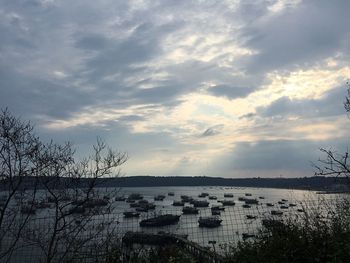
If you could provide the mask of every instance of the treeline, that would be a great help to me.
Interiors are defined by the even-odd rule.
[[[213,177],[201,176],[197,177],[185,176],[165,176],[161,177],[151,176],[135,176],[131,177],[126,177],[111,179],[107,182],[102,184],[105,186],[134,187],[168,186],[221,186],[244,187],[258,187],[275,188],[298,189],[326,190],[330,190],[334,188],[334,185],[346,185],[347,182],[345,178],[326,177],[316,176],[312,177],[294,178],[229,178]]]
[[[347,184],[348,182],[346,178],[327,177],[319,176],[296,178],[229,178],[198,176],[194,177],[188,176],[131,176],[129,177],[103,178],[98,178],[96,185],[99,187],[144,187],[167,186],[217,186],[240,187],[256,187],[273,188],[294,189],[317,190],[339,191],[346,189]],[[76,187],[84,187],[88,186],[90,182],[90,178],[81,178],[77,179],[71,178],[55,178],[55,180],[50,180],[50,178],[44,177],[38,180],[38,178],[28,176],[24,180],[21,187],[29,189],[35,185],[40,188],[40,182],[51,181],[52,187],[56,188],[65,187],[68,185],[73,185]],[[0,184],[0,189],[6,189],[8,186],[4,179]]]

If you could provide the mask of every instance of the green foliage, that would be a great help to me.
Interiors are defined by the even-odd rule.
[[[291,217],[282,224],[266,229],[262,229],[259,235],[252,241],[247,241],[241,242],[234,246],[231,246],[226,258],[227,262],[349,262],[350,254],[350,199],[342,199],[333,204],[328,204],[326,213],[318,211],[317,209],[310,210],[301,218]]]

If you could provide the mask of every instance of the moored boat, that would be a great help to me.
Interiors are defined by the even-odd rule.
[[[159,227],[174,224],[178,223],[180,216],[181,215],[164,214],[166,215],[155,216],[157,217],[142,220],[139,224],[142,227]]]
[[[154,197],[154,200],[157,201],[163,201],[165,199],[165,195],[158,195]]]
[[[221,206],[212,206],[211,209],[211,211],[216,210],[220,211],[224,211],[225,209],[225,207]]]
[[[235,204],[235,202],[231,200],[223,200],[222,203],[224,206],[234,206]]]
[[[211,210],[211,214],[214,216],[218,215],[217,216],[221,215],[221,211],[219,210]]]
[[[246,215],[246,218],[249,219],[255,219],[258,217],[256,216],[250,215]]]
[[[207,227],[211,228],[220,226],[222,221],[219,217],[215,216],[210,216],[212,217],[200,217],[198,221],[200,227]]]
[[[283,215],[283,212],[278,210],[272,210],[271,213],[271,215],[277,215],[278,216]]]
[[[184,206],[182,210],[183,214],[198,214],[199,210],[197,208],[188,206]]]
[[[251,199],[247,198],[246,200],[245,198],[245,203],[248,204],[259,204],[259,201],[256,199]]]
[[[182,201],[173,201],[173,204],[171,205],[176,206],[184,206],[184,202]]]
[[[193,206],[196,207],[207,207],[209,206],[209,202],[206,201],[196,200],[193,202]]]
[[[139,217],[140,215],[140,213],[133,211],[126,211],[123,213],[125,218]]]

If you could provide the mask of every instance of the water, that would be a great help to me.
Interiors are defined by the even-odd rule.
[[[104,220],[110,222],[116,233],[121,237],[128,231],[139,231],[155,233],[161,231],[187,235],[189,240],[196,242],[203,246],[208,246],[209,241],[215,241],[217,250],[223,245],[241,240],[244,233],[254,235],[262,225],[260,220],[271,216],[271,210],[280,210],[280,206],[277,202],[287,198],[287,204],[295,204],[296,206],[283,210],[284,214],[282,218],[292,214],[298,214],[297,209],[303,208],[307,204],[313,203],[318,201],[320,196],[315,191],[293,190],[266,188],[220,187],[216,186],[210,187],[168,187],[126,188],[114,189],[116,188],[99,188],[98,192],[100,196],[107,195],[111,196],[111,209],[107,214],[91,216],[89,231],[95,231],[100,237],[105,233],[97,228],[98,224]],[[156,208],[147,212],[142,212],[139,218],[124,218],[123,212],[127,210],[131,210],[130,204],[124,201],[114,201],[115,196],[127,196],[133,193],[138,193],[142,195],[144,199],[155,204]],[[221,226],[214,228],[202,228],[198,226],[198,219],[202,216],[210,216],[211,212],[210,207],[220,205],[219,200],[232,200],[236,203],[235,206],[226,206],[220,217],[222,220]],[[180,195],[185,195],[190,196],[198,200],[207,200],[209,203],[209,207],[199,209],[199,215],[182,215],[182,207],[176,207],[172,205],[174,201],[181,201]],[[144,219],[152,217],[161,214],[172,214],[181,215],[180,220],[177,224],[162,227],[146,228],[141,228],[138,223]],[[30,221],[34,227],[41,229],[49,226],[55,209],[42,209],[32,216]],[[240,197],[244,197],[247,193],[251,195],[247,197],[259,200],[259,205],[251,205],[251,208],[242,208],[244,202],[237,199]],[[203,198],[197,196],[204,192],[212,196],[216,196],[218,200],[211,200],[207,197]],[[161,194],[166,196],[163,201],[154,201],[154,197]],[[36,257],[33,253],[38,250],[32,249],[25,253],[30,253],[32,259]],[[234,198],[224,198],[225,193],[233,194]],[[17,253],[19,259],[12,262],[24,262],[21,257],[20,253]],[[322,195],[322,197],[332,199],[335,195]],[[267,207],[265,203],[273,203],[275,207]],[[42,190],[38,195],[43,197],[46,193]],[[257,218],[254,219],[247,219],[247,214]],[[169,196],[168,192],[173,192],[175,196]]]
[[[118,191],[118,196],[127,196],[132,193],[140,193],[147,200],[156,204],[155,212],[141,213],[141,218],[128,218],[118,217],[118,226],[121,232],[132,231],[157,232],[162,231],[188,235],[188,239],[205,246],[210,241],[216,241],[217,245],[241,240],[243,233],[254,234],[261,225],[261,219],[270,215],[270,211],[279,209],[277,202],[282,199],[286,199],[291,203],[296,204],[296,207],[291,207],[284,212],[285,216],[291,213],[296,213],[297,209],[302,208],[302,203],[319,198],[314,191],[292,190],[264,188],[218,187],[160,187],[138,188],[123,188]],[[220,227],[214,228],[200,228],[198,225],[198,220],[200,216],[211,216],[210,206],[222,205],[217,201],[224,200],[234,200],[236,206],[226,206],[225,211],[221,212],[220,218],[223,220]],[[166,214],[168,213],[181,215],[179,223],[175,225],[167,226],[156,228],[139,228],[139,221],[146,218],[152,217],[157,214]],[[181,200],[180,195],[187,195],[199,200],[206,200],[210,203],[208,208],[199,208],[199,215],[182,215],[182,207],[176,207],[172,205],[174,201]],[[251,208],[243,208],[244,201],[238,201],[238,197],[244,197],[246,193],[251,194],[250,198],[259,200],[259,205],[252,205]],[[126,210],[130,210],[128,202],[115,202],[113,206],[115,214],[120,214]],[[216,196],[218,200],[209,200],[208,197],[202,198],[197,197],[203,192],[207,193],[211,196]],[[154,196],[161,194],[167,197],[162,201],[154,201]],[[234,198],[224,198],[225,193],[233,194]],[[265,203],[274,203],[275,207],[267,207]],[[246,215],[251,215],[256,217],[256,219],[247,219]],[[168,196],[168,192],[174,192],[175,196]],[[262,196],[264,199],[258,199]],[[110,190],[106,189],[107,193]]]

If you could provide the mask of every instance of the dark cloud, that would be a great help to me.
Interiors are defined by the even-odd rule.
[[[207,137],[214,136],[220,134],[222,129],[223,129],[224,125],[220,124],[218,125],[216,125],[208,128],[199,136],[202,137]]]
[[[250,94],[250,93],[255,90],[253,88],[245,87],[235,87],[227,85],[218,85],[211,87],[208,89],[209,93],[210,93],[216,96],[222,96],[230,98],[228,99],[242,98]]]
[[[242,34],[247,40],[245,45],[256,50],[258,54],[251,57],[247,66],[249,72],[266,72],[271,70],[292,69],[298,67],[310,67],[321,60],[346,50],[348,48],[349,36],[346,32],[350,21],[350,16],[347,14],[350,9],[350,1],[337,1],[337,4],[324,0],[321,1],[312,0],[308,1],[303,1],[294,8],[287,8],[281,13],[262,19],[258,19],[253,23],[243,29]]]
[[[213,168],[225,175],[238,177],[243,176],[254,176],[269,177],[278,176],[282,173],[286,176],[309,176],[313,175],[313,169],[311,163],[318,160],[319,155],[320,156],[318,143],[312,141],[300,140],[289,141],[287,140],[277,140],[275,141],[259,141],[254,143],[248,142],[241,142],[236,144],[231,152],[219,157],[215,162],[215,164]]]
[[[242,119],[246,118],[247,119],[251,119],[255,117],[256,116],[258,115],[255,113],[248,113],[243,115],[242,115],[238,118]]]
[[[85,35],[79,38],[77,38],[75,46],[78,48],[90,50],[101,50],[107,47],[110,40],[109,40],[105,37],[102,35],[96,34],[93,34],[89,35]]]
[[[10,69],[6,69],[6,66],[0,64],[0,77],[1,81],[0,90],[0,105],[4,106],[8,106],[10,110],[27,117],[31,119],[38,115],[55,117],[56,118],[64,118],[69,116],[83,107],[90,104],[93,99],[89,95],[62,82],[55,82],[36,78],[19,73]]]
[[[290,115],[298,116],[303,118],[322,117],[327,117],[339,115],[345,115],[345,111],[343,106],[343,102],[346,94],[346,86],[342,86],[332,89],[326,93],[319,99],[297,99],[293,100],[288,97],[283,97],[273,102],[269,106],[263,107],[257,107],[257,114],[264,117],[283,116],[292,116]]]
[[[122,117],[118,118],[118,121],[127,122],[132,121],[130,122],[136,121],[140,121],[144,120],[144,117],[137,115],[123,115],[125,116],[120,116]]]

